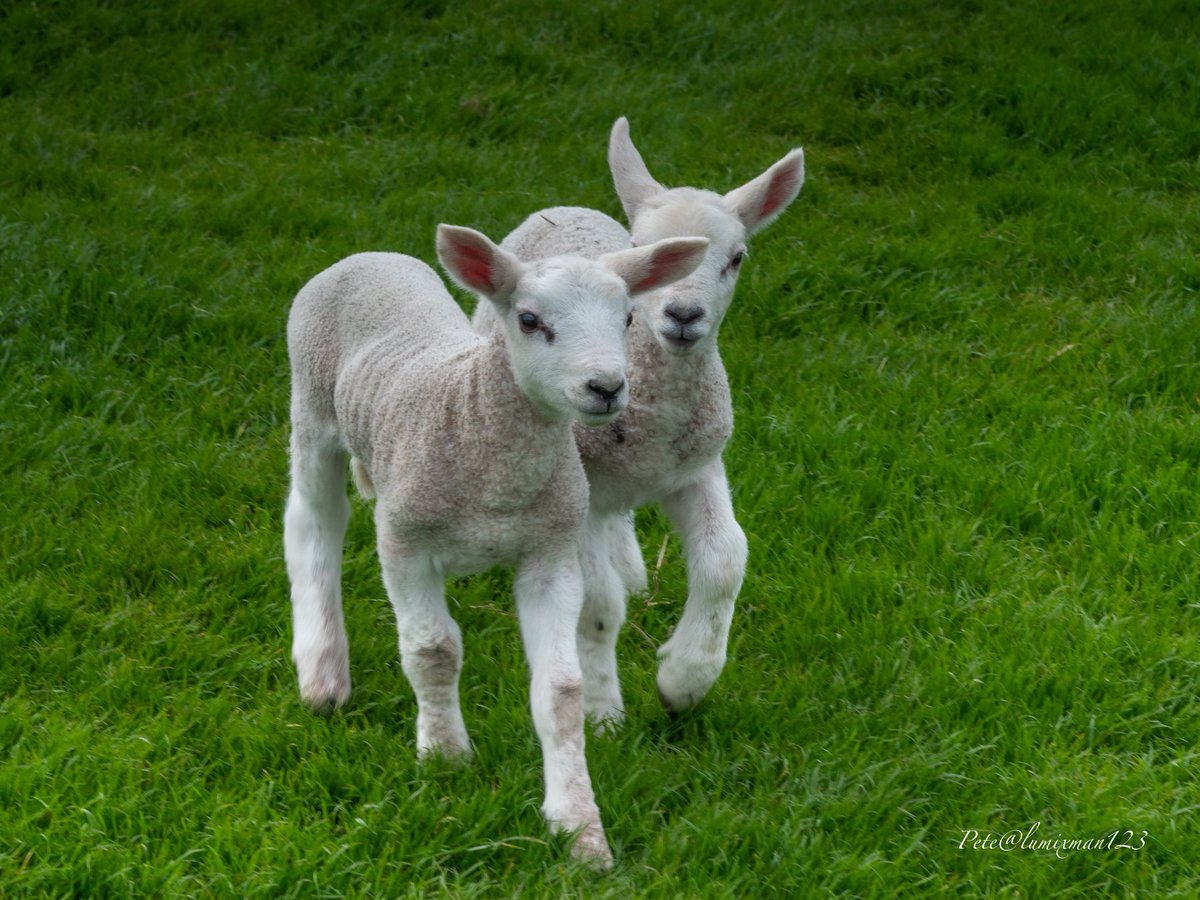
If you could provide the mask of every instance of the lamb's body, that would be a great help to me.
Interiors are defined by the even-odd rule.
[[[621,118],[613,128],[609,156],[615,184],[631,223],[632,235],[608,215],[582,207],[557,207],[533,214],[501,244],[523,260],[564,253],[594,256],[672,235],[697,234],[710,239],[707,259],[690,276],[661,291],[641,307],[630,332],[630,401],[624,412],[607,428],[574,431],[590,486],[590,509],[579,547],[586,592],[578,633],[587,714],[600,721],[618,721],[624,716],[615,657],[616,634],[625,616],[627,594],[645,589],[647,577],[632,524],[633,509],[659,502],[681,537],[689,565],[689,598],[672,638],[660,648],[659,695],[670,710],[686,709],[704,697],[724,666],[729,629],[747,558],[747,542],[734,516],[721,454],[734,426],[729,385],[716,345],[717,331],[732,296],[747,237],[777,216],[796,197],[803,179],[803,154],[795,150],[757,179],[726,195],[688,188],[666,189],[653,180],[629,138],[627,122]],[[497,326],[488,309],[480,309],[472,324],[484,334]]]
[[[499,564],[516,565],[531,547],[545,547],[577,527],[587,502],[582,470],[567,429],[540,414],[517,388],[501,335],[479,338],[432,268],[397,254],[359,254],[337,264],[313,281],[294,306],[291,327],[300,345],[304,333],[341,335],[341,363],[333,393],[335,414],[346,448],[377,484],[379,515],[389,516],[390,540],[443,558],[446,574],[466,574]],[[508,431],[518,439],[498,442],[494,437]],[[381,306],[379,296],[389,296],[394,301]],[[500,470],[510,474],[504,480],[493,477]]]
[[[592,506],[600,512],[624,512],[653,502],[693,482],[706,464],[719,456],[732,433],[732,405],[726,373],[715,355],[662,359],[655,340],[642,321],[636,320],[630,331],[630,372],[630,402],[617,420],[603,429],[575,429],[575,436],[592,488]]]
[[[599,260],[557,259],[527,267],[474,231],[439,228],[438,254],[455,279],[493,304],[499,321],[494,335],[479,337],[433,270],[412,257],[371,252],[347,258],[314,277],[298,294],[289,317],[288,338],[292,369],[292,486],[285,517],[285,553],[292,590],[295,659],[302,698],[314,707],[343,704],[350,694],[348,649],[342,614],[339,559],[350,510],[345,491],[347,456],[352,456],[359,487],[377,496],[375,515],[383,579],[397,617],[401,663],[417,697],[417,746],[420,754],[468,755],[471,750],[456,691],[462,660],[461,632],[447,610],[444,577],[501,564],[515,565],[514,592],[531,675],[531,706],[545,761],[545,814],[554,828],[578,831],[575,854],[605,865],[611,860],[584,760],[581,680],[574,636],[583,597],[577,539],[587,507],[587,484],[570,428],[573,419],[605,424],[625,405],[625,331],[631,291],[649,289],[691,271],[703,252],[705,241],[669,242]]]

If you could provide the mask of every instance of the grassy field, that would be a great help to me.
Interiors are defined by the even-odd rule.
[[[1200,114],[1200,55],[1194,2],[868,2],[639,4],[279,2],[13,2],[0,18],[0,897],[317,897],[1196,896],[1200,889]],[[281,535],[288,427],[284,324],[291,297],[309,276],[354,250],[395,249],[430,260],[436,223],[470,224],[497,239],[541,206],[577,202],[619,214],[603,159],[608,127],[624,113],[652,170],[663,182],[731,189],[803,144],[809,180],[792,210],[756,239],[721,340],[735,396],[738,430],[725,458],[752,553],[725,674],[700,710],[671,722],[654,697],[654,651],[674,623],[685,587],[678,545],[653,509],[639,516],[645,553],[663,560],[652,595],[634,600],[621,649],[630,720],[618,735],[589,740],[589,762],[618,865],[605,877],[574,866],[540,821],[541,761],[528,713],[526,675],[504,572],[449,585],[468,648],[462,698],[479,757],[468,769],[414,762],[413,699],[400,670],[365,506],[357,501],[344,571],[356,699],[329,720],[307,714],[295,692]]]

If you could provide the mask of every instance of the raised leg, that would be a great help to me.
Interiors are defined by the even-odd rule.
[[[629,522],[626,516],[609,516],[592,511],[580,535],[579,545],[584,597],[577,629],[577,647],[583,681],[583,704],[586,717],[606,728],[618,725],[624,716],[616,657],[616,644],[626,611],[626,583],[616,554],[622,551],[622,545],[613,543],[621,522]]]
[[[385,586],[396,615],[402,668],[415,693],[417,704],[416,736],[418,757],[438,755],[448,758],[470,757],[471,749],[461,710],[458,687],[463,657],[463,648],[460,628],[450,615],[445,599],[443,578],[425,558],[405,555],[385,538],[386,525],[380,524],[379,551]],[[377,518],[384,519],[377,506]]]
[[[351,689],[347,641],[343,619],[340,576],[343,541],[350,511],[345,486],[346,456],[333,439],[294,426],[291,442],[291,488],[285,512],[284,531],[285,559],[291,585],[293,624],[292,656],[297,670],[300,693],[305,703],[315,709],[341,705],[349,698]]]
[[[544,814],[553,830],[578,833],[571,853],[578,858],[607,869],[613,860],[603,830],[587,768],[584,747],[583,683],[576,648],[576,630],[582,603],[582,581],[577,557],[573,549],[557,559],[525,562],[518,570],[514,585],[521,631],[531,673],[531,707],[534,724],[542,746],[545,784]]]
[[[720,460],[716,460],[705,469],[698,480],[664,499],[661,505],[680,535],[687,561],[689,593],[683,613],[670,639],[659,648],[658,692],[666,708],[677,711],[696,705],[706,694],[724,667],[728,637],[735,603],[744,576],[747,557],[747,539],[734,517],[726,476]]]

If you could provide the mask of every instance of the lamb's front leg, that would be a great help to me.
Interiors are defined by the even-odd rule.
[[[657,682],[660,697],[667,708],[676,711],[692,707],[704,697],[724,667],[728,637],[736,598],[744,577],[747,557],[747,541],[734,516],[726,476],[719,458],[704,469],[698,480],[663,499],[661,506],[677,529],[686,552],[689,592],[684,612],[670,639],[659,650],[660,665]]]
[[[587,767],[584,749],[583,685],[576,645],[576,630],[582,602],[582,578],[574,545],[555,556],[529,560],[519,568],[514,584],[520,625],[531,674],[531,708],[535,727],[542,745],[545,786],[544,814],[553,830],[578,832],[572,855],[606,869],[613,859],[604,834]]]
[[[469,757],[472,752],[461,711],[458,688],[463,656],[461,630],[450,615],[445,599],[443,578],[424,557],[404,553],[387,540],[381,526],[379,549],[385,585],[396,615],[402,668],[414,691],[418,708],[416,725],[418,757],[440,755],[447,758]]]

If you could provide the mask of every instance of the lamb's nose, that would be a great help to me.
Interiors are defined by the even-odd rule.
[[[664,311],[666,316],[679,325],[685,326],[693,323],[704,317],[704,312],[702,308],[698,306],[693,306],[683,307],[673,304],[669,304]]]
[[[612,387],[607,387],[598,381],[593,379],[587,383],[588,389],[607,403],[613,402],[618,396],[625,386],[625,381],[621,380]]]

